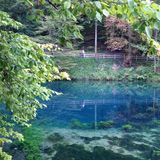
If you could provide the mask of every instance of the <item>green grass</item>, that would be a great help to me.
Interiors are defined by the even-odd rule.
[[[55,61],[58,66],[60,66],[60,69],[63,70],[67,71],[69,73],[72,80],[97,80],[116,81],[123,81],[121,80],[134,81],[138,80],[145,81],[160,81],[160,73],[154,73],[153,70],[153,66],[151,62],[144,63],[143,65],[139,64],[136,64],[136,67],[126,68],[122,67],[116,71],[112,69],[112,65],[115,63],[119,63],[120,64],[122,62],[115,62],[114,60],[108,59],[99,59],[89,58],[69,57],[54,57]]]

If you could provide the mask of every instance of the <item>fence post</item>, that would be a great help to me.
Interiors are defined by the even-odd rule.
[[[136,63],[137,61],[137,54],[136,56]]]
[[[146,58],[147,62],[148,60],[148,55]]]

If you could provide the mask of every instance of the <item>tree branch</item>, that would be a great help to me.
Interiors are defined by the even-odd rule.
[[[50,0],[46,0],[54,9],[58,10],[58,9]]]

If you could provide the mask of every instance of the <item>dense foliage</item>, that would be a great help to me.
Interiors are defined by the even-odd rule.
[[[125,21],[117,18],[113,16],[112,16],[105,18],[105,26],[107,39],[106,44],[107,49],[112,50],[110,51],[115,51],[120,50],[126,53],[126,54],[128,53],[129,43],[131,44],[132,50],[131,49],[132,54],[144,53],[145,54],[147,50],[147,49],[145,50],[141,49],[143,46],[147,48],[147,45],[138,33],[131,29],[131,26]],[[141,46],[141,48],[139,47],[138,49],[138,46]],[[136,47],[137,45],[137,49]],[[132,30],[129,30],[130,29]]]
[[[23,2],[18,0],[14,0],[14,2],[7,2],[5,6],[4,4],[4,0],[0,7],[5,11],[11,13],[12,17],[24,24],[23,32],[35,38],[34,40],[44,43],[44,42],[59,43],[62,45],[67,45],[68,47],[72,47],[72,43],[77,39],[82,39],[81,32],[82,28],[83,28],[80,22],[87,18],[87,20],[93,21],[95,19],[102,21],[104,16],[113,15],[122,19],[125,19],[128,23],[132,24],[133,29],[140,33],[143,33],[142,37],[148,36],[148,44],[153,46],[149,51],[151,53],[155,52],[154,47],[155,46],[158,47],[158,44],[153,40],[151,40],[154,31],[159,29],[160,22],[159,13],[159,5],[154,2],[152,2],[145,0],[142,1],[138,0],[120,0],[98,1],[84,0],[80,1],[76,0],[60,0],[62,1],[54,0],[38,0],[36,1],[28,0],[30,3]],[[7,3],[10,5],[7,9]]]
[[[6,154],[2,152],[2,147],[5,142],[11,142],[11,140],[16,138],[22,141],[23,137],[20,133],[15,131],[15,127],[14,122],[23,125],[27,125],[27,122],[35,117],[37,109],[43,107],[43,104],[40,103],[37,98],[45,100],[54,92],[41,85],[47,81],[51,81],[55,79],[60,79],[60,77],[63,77],[67,74],[63,73],[59,73],[58,69],[54,65],[53,61],[49,57],[44,54],[43,50],[40,49],[38,45],[29,39],[29,37],[17,33],[12,31],[12,27],[18,29],[21,25],[21,24],[13,20],[4,12],[0,12],[0,28],[1,26],[0,35],[0,48],[1,52],[0,57],[0,102],[5,106],[1,106],[0,113],[0,159],[6,159],[5,158],[12,159],[8,155],[6,158]]]
[[[82,38],[80,33],[81,29],[79,24],[79,20],[87,17],[91,20],[97,19],[102,22],[103,16],[113,15],[125,20],[132,25],[133,29],[140,33],[143,39],[148,38],[148,43],[150,46],[149,53],[154,54],[159,45],[153,38],[152,40],[153,31],[159,30],[160,23],[160,19],[159,15],[160,15],[159,5],[154,2],[143,0],[144,1],[139,0],[135,0],[103,1],[91,1],[89,0],[85,1],[83,0],[80,2],[76,0],[72,1],[69,0],[65,1],[59,1],[53,0],[49,1],[39,1],[39,5],[42,8],[47,8],[47,15],[49,12],[49,21],[47,17],[42,23],[47,24],[46,22],[53,20],[53,22],[48,25],[49,31],[52,35],[52,39],[58,39],[61,44],[67,44],[68,48],[72,46],[71,43],[77,38]]]
[[[55,57],[55,63],[61,66],[61,70],[64,70],[68,72],[71,78],[72,79],[77,80],[104,81],[138,81],[159,82],[160,80],[160,73],[153,72],[153,66],[152,62],[148,61],[134,61],[133,63],[133,67],[127,68],[123,67],[123,60],[106,59],[102,59],[84,58],[84,59],[77,57],[67,57],[67,58],[63,56],[59,57]]]

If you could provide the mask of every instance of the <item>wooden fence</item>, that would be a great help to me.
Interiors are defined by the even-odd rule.
[[[80,53],[80,57],[85,58],[97,58],[112,59],[125,59],[125,55],[119,54],[105,54],[97,53],[99,54],[85,53]],[[153,61],[155,60],[155,58],[153,55],[152,57],[146,56],[142,56],[134,55],[136,56],[132,56],[132,59],[137,61],[138,60]],[[156,57],[156,61],[157,61],[160,59]]]

